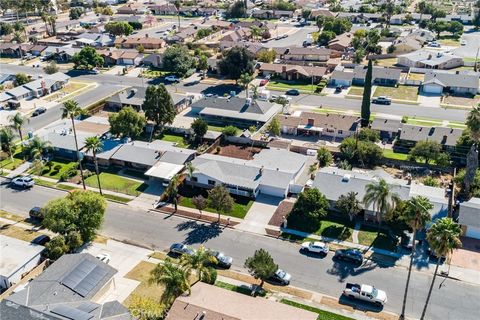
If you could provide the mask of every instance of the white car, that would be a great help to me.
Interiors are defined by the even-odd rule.
[[[462,45],[460,46],[464,46],[468,43],[467,42],[466,40],[461,40],[460,44]]]
[[[35,183],[33,179],[30,177],[28,176],[24,177],[23,176],[12,179],[11,183],[15,186],[18,187],[26,188],[30,188],[33,187]]]
[[[179,82],[180,80],[180,79],[173,75],[169,75],[171,76],[166,76],[165,79],[165,81],[172,82]]]
[[[329,245],[323,242],[317,241],[315,242],[306,242],[302,243],[301,250],[305,252],[315,253],[320,254],[327,254],[329,251]]]
[[[96,256],[96,258],[103,262],[107,264],[110,262],[110,258],[109,254],[105,253],[101,253]]]
[[[379,306],[385,305],[388,301],[387,296],[385,291],[377,289],[373,286],[363,284],[347,283],[343,293],[348,298],[361,300],[373,303]]]

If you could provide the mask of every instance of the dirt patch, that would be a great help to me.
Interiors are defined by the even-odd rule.
[[[284,220],[292,210],[294,205],[294,202],[287,200],[283,200],[278,206],[276,210],[270,220],[268,224],[274,226],[280,227],[282,224]]]
[[[476,97],[472,98],[459,96],[445,96],[443,99],[443,103],[446,104],[464,106],[468,107],[472,107],[478,105],[480,102],[480,97]]]
[[[253,155],[258,153],[262,150],[261,148],[245,146],[229,145],[225,145],[227,146],[221,146],[220,148],[220,152],[217,153],[217,150],[215,149],[212,150],[212,153],[218,154],[224,156],[241,159],[248,160],[249,160],[253,159]]]
[[[474,270],[480,271],[480,240],[463,237],[461,238],[462,244],[462,248],[454,251],[451,258],[451,264],[457,266]]]

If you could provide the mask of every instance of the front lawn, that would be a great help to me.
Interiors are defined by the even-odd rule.
[[[379,59],[375,61],[375,66],[391,67],[397,64],[397,58],[388,58],[386,59]]]
[[[100,175],[101,187],[103,189],[126,194],[134,196],[137,196],[149,186],[147,184],[130,179],[114,174],[106,172],[101,172]],[[92,175],[84,180],[88,186],[98,188],[98,184],[96,175]]]
[[[408,78],[408,80],[424,81],[425,75],[420,73],[409,73]]]
[[[351,86],[348,92],[349,95],[354,95],[363,96],[364,88],[365,87]]]
[[[292,214],[288,216],[288,228],[323,236],[338,239],[344,240],[351,241],[351,235],[354,225],[347,217],[341,217],[337,215],[333,214],[328,214],[326,217],[322,218],[318,225],[312,224],[312,221],[301,216]]]
[[[327,311],[323,310],[310,306],[299,303],[286,299],[282,299],[280,302],[284,304],[299,308],[319,314],[317,320],[353,320],[353,318],[348,317]]]
[[[391,149],[384,149],[383,152],[383,156],[386,158],[405,161],[408,159],[408,154],[401,153],[397,153],[395,152]]]
[[[49,162],[48,161],[48,165],[45,165],[42,171],[41,176],[52,178],[58,180],[60,179],[63,173],[67,171],[71,168],[76,166],[77,162],[60,159],[56,159]]]
[[[11,157],[8,157],[1,161],[0,162],[0,168],[3,169],[14,170],[24,162],[24,160],[19,158],[13,157],[13,162]]]
[[[163,77],[168,75],[172,72],[152,69],[150,69],[143,71],[141,74],[142,77],[147,78],[154,78]]]
[[[418,97],[418,87],[412,86],[408,86],[388,87],[379,86],[375,88],[374,97],[382,96],[386,96],[392,99],[400,100],[417,101]]]
[[[188,145],[185,141],[184,137],[179,135],[165,134],[161,137],[161,140],[171,142],[176,143],[176,146],[183,148],[187,148],[188,146]]]
[[[280,91],[287,91],[291,89],[296,89],[303,92],[307,93],[311,93],[315,91],[317,87],[316,83],[313,85],[310,83],[299,82],[293,81],[275,80],[271,80],[267,85],[267,88],[271,90]]]
[[[379,235],[377,227],[371,226],[362,225],[361,229],[358,233],[358,239],[360,244],[390,251],[396,251],[397,241],[386,234],[384,229],[382,229]]]

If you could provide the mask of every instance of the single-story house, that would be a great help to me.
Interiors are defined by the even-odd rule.
[[[42,137],[43,140],[50,143],[52,149],[51,151],[55,157],[77,161],[78,157],[76,149],[75,138],[71,129],[69,129],[62,132],[51,132]],[[85,146],[85,139],[89,137],[95,136],[95,134],[89,134],[81,132],[77,132],[77,138],[80,157],[83,157],[83,153],[82,150]]]
[[[48,46],[40,45],[35,45],[30,49],[30,53],[34,56],[41,56],[44,51],[47,47]]]
[[[448,92],[456,94],[466,94],[477,95],[479,88],[479,77],[477,73],[459,72],[454,73],[435,71],[426,72],[422,86],[422,91],[429,93],[437,93]]]
[[[339,18],[345,18],[349,19],[352,23],[364,23],[369,21],[373,22],[377,22],[382,21],[383,17],[382,13],[370,13],[350,12],[339,12],[336,17]]]
[[[191,105],[192,111],[198,113],[200,117],[209,123],[219,125],[233,125],[239,128],[248,128],[253,125],[258,127],[269,121],[271,119],[281,110],[281,105],[277,104],[273,104],[267,101],[253,100],[236,96],[227,98],[219,97],[206,97],[196,102]]]
[[[309,66],[305,66],[286,64],[282,64],[262,63],[259,69],[263,76],[277,76],[282,78],[286,80],[302,80],[306,79],[315,82],[319,82],[326,72],[326,68],[322,67]]]
[[[315,8],[317,9],[312,9],[308,18],[311,20],[316,20],[316,18],[320,16],[327,17],[335,17],[336,13],[331,12],[328,8]]]
[[[159,38],[149,37],[147,33],[144,37],[137,37],[133,36],[126,38],[116,38],[114,42],[115,46],[119,46],[126,49],[135,49],[140,46],[143,46],[144,49],[149,50],[159,49],[165,46],[165,41]]]
[[[261,50],[265,50],[264,46],[263,48],[261,44],[262,43],[243,42],[239,42],[225,41],[221,41],[219,44],[220,51],[228,50],[233,47],[237,46],[242,48],[244,47],[250,52],[254,55],[255,55]]]
[[[304,111],[293,115],[277,115],[276,117],[280,124],[282,133],[289,135],[301,135],[337,138],[342,139],[353,135],[359,129],[360,123],[359,125],[360,118],[356,116],[338,114],[322,113],[308,112]]]
[[[115,286],[115,275],[117,270],[89,254],[85,253],[79,254],[66,254],[62,256],[47,268],[42,273],[27,284],[23,290],[19,290],[1,301],[0,306],[0,312],[3,320],[67,319],[81,319],[104,320],[108,319],[129,320],[133,318],[127,309],[115,300],[103,303]]]
[[[140,65],[140,64],[143,59],[143,54],[133,51],[124,51],[120,56],[118,60],[117,59],[117,64],[122,65],[133,65],[137,66]]]
[[[342,52],[346,50],[347,48],[351,47],[351,42],[353,38],[352,34],[348,32],[342,34],[337,36],[328,43],[328,48],[333,50]]]
[[[19,282],[24,274],[28,272],[39,264],[41,260],[41,254],[44,249],[43,246],[24,241],[11,237],[0,235],[0,250],[2,254],[2,262],[0,265],[0,292]]]
[[[443,127],[429,127],[414,125],[407,124],[403,124],[398,138],[402,146],[409,147],[413,147],[417,142],[422,141],[435,141],[439,143],[447,149],[454,148],[463,131],[462,129]]]
[[[397,136],[403,125],[401,119],[383,118],[378,116],[374,118],[371,124],[371,129],[378,131],[382,140],[393,141]]]
[[[396,54],[401,54],[413,52],[420,50],[422,47],[422,43],[414,37],[406,36],[407,37],[403,37],[399,38],[393,42],[393,45],[395,49],[394,52]]]
[[[448,216],[448,200],[444,189],[435,187],[431,187],[416,183],[394,178],[381,169],[366,172],[362,171],[343,170],[333,167],[325,167],[318,171],[313,182],[313,187],[318,189],[326,197],[330,204],[331,209],[335,209],[335,204],[339,197],[350,192],[357,192],[357,200],[362,200],[366,192],[366,186],[380,179],[384,179],[389,184],[391,192],[396,194],[402,200],[407,200],[414,196],[424,196],[428,198],[434,207],[429,211],[433,221],[440,218]],[[374,211],[373,205],[365,208],[365,219],[371,221],[376,221],[377,212]]]
[[[461,203],[460,205],[458,221],[462,228],[464,236],[476,239],[480,239],[480,198],[473,197],[468,201]]]
[[[86,45],[94,47],[109,47],[114,45],[114,43],[115,37],[105,33],[94,33],[86,32],[76,36],[75,37],[75,41],[78,46],[82,46]]]
[[[453,54],[448,54],[440,52],[436,53],[425,50],[418,50],[413,52],[397,56],[397,64],[408,67],[422,68],[433,69],[450,69],[458,67],[463,66],[464,62],[462,58]]]
[[[335,71],[332,72],[330,79],[330,85],[339,85],[346,86],[355,85],[364,86],[365,78],[367,70],[367,66],[362,65],[358,65],[351,71],[346,71],[346,69],[341,67],[337,67]],[[373,67],[372,78],[372,84],[376,85],[389,86],[396,86],[400,79],[401,73],[401,69],[384,67]]]
[[[325,62],[329,60],[331,56],[332,51],[330,49],[316,48],[291,47],[280,57],[289,61],[293,61],[316,62]]]
[[[255,155],[252,160],[247,160],[212,154],[204,154],[195,158],[192,163],[196,169],[190,181],[196,186],[209,189],[219,184],[224,185],[230,193],[237,195],[254,198],[260,194],[284,198],[290,193],[300,189],[296,182],[306,168],[307,156],[281,149],[266,149]]]
[[[262,19],[274,19],[272,18],[278,19],[283,17],[284,18],[292,18],[294,12],[292,11],[281,10],[261,9],[256,9],[256,8],[252,10],[251,15],[253,18]]]
[[[146,66],[150,66],[156,68],[161,68],[163,65],[163,55],[159,53],[153,53],[147,56],[142,59],[142,64]]]
[[[157,5],[151,5],[147,7],[155,14],[158,15],[176,15],[178,11],[174,4],[172,3],[165,3],[167,4]]]
[[[240,29],[233,30],[226,33],[219,41],[238,42],[249,40],[251,37],[252,31],[248,28],[238,28]]]
[[[116,9],[116,14],[132,15],[139,14],[143,14],[148,12],[148,8],[142,3],[128,3]]]

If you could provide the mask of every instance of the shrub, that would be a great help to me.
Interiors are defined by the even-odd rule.
[[[53,170],[58,172],[59,171],[63,168],[62,167],[60,164],[58,164],[54,166],[53,169]]]
[[[73,165],[75,166],[69,167],[65,172],[64,171],[60,177],[60,180],[63,181],[67,181],[71,178],[77,175],[77,165]]]
[[[236,126],[226,126],[221,132],[227,136],[235,136],[237,134],[238,128],[234,127]]]
[[[210,277],[204,276],[199,280],[205,283],[213,285],[216,281],[217,277],[217,272],[215,268],[211,267],[209,267],[209,272],[208,270],[209,276]]]
[[[422,183],[426,186],[437,187],[439,187],[439,183],[437,179],[431,176],[429,176],[424,179],[423,179]]]

